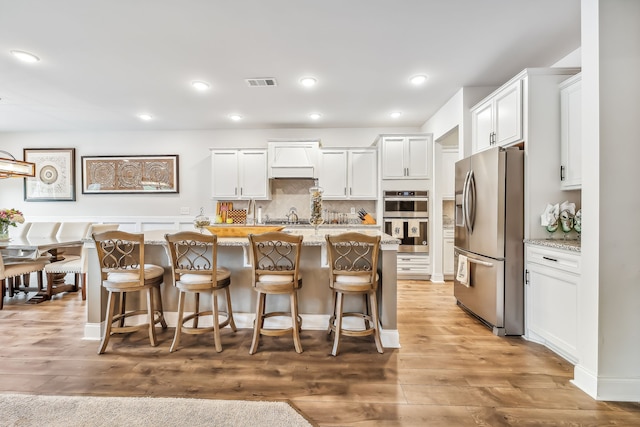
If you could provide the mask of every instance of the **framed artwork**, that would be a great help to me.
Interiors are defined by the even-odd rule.
[[[179,186],[178,155],[136,155],[132,156],[82,156],[82,193],[87,194],[166,193],[179,193]]]
[[[24,160],[28,162],[33,162],[36,166],[35,177],[24,178],[24,201],[75,201],[75,148],[53,149],[28,149],[24,148]]]

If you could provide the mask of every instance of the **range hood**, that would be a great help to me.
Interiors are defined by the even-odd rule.
[[[317,178],[317,163],[319,147],[319,141],[268,141],[268,176],[273,179],[284,178]]]

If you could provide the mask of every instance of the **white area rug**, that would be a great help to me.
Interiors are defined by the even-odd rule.
[[[13,394],[0,395],[0,426],[43,426],[54,427],[59,426],[110,427],[125,426],[129,427],[148,426],[158,427],[171,426],[239,426],[274,426],[285,427],[312,426],[298,412],[285,402],[192,399],[172,398],[63,396],[48,396]]]

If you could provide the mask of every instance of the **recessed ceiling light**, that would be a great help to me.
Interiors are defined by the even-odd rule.
[[[192,87],[199,91],[204,91],[209,89],[210,88],[210,84],[204,81],[201,81],[197,80],[191,82]]]
[[[427,81],[428,77],[427,75],[416,75],[410,78],[410,82],[415,85],[421,85]]]
[[[229,118],[234,121],[238,121],[242,120],[243,117],[241,115],[237,114],[232,114],[228,116],[230,117]]]
[[[322,116],[322,114],[318,113],[311,113],[310,115],[309,113],[309,118],[313,120],[317,120],[321,118]]]
[[[389,115],[393,118],[399,118],[402,114],[402,112],[396,111],[397,112],[393,112]]]
[[[153,118],[153,116],[149,114],[140,114],[138,117],[142,120],[147,121],[152,120]]]
[[[28,52],[17,50],[11,50],[10,53],[20,60],[26,62],[33,63],[37,62],[41,59],[35,55]]]
[[[314,86],[317,82],[317,81],[318,80],[313,77],[304,77],[300,79],[300,83],[304,86],[306,87],[310,87]]]

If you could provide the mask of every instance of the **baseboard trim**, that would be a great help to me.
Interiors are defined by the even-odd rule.
[[[597,399],[598,382],[597,378],[593,373],[577,363],[574,367],[574,379],[570,381],[577,387],[590,396],[595,399]]]

